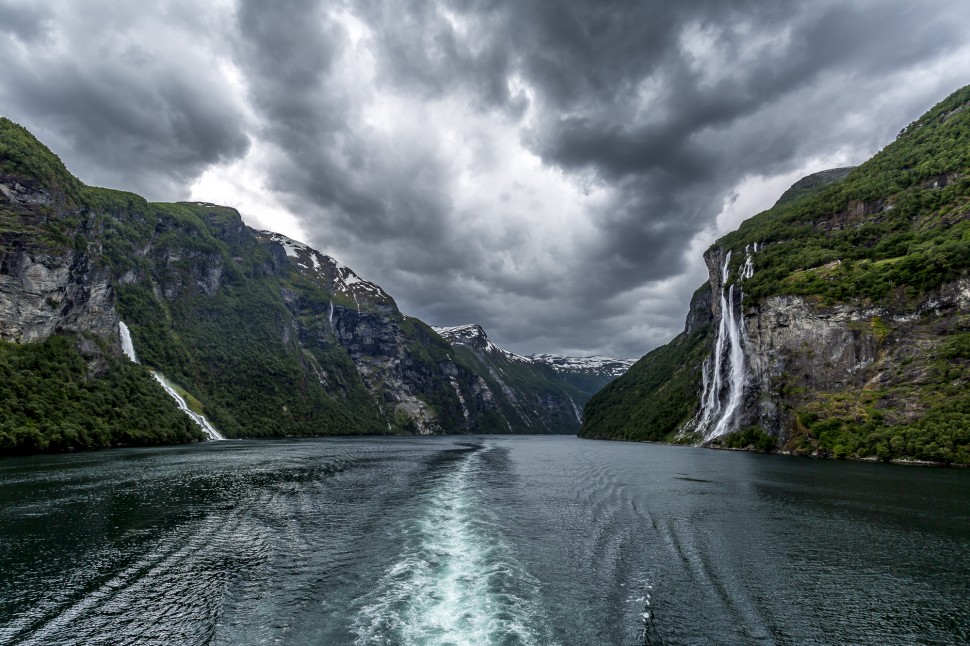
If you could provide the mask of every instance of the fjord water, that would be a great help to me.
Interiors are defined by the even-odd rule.
[[[0,644],[18,644],[918,644],[970,644],[970,471],[831,462],[667,446],[588,441],[561,437],[438,437],[233,442],[0,460]]]

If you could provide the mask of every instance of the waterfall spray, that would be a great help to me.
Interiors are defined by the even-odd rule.
[[[139,363],[133,344],[129,328],[127,326],[124,322],[119,321],[119,331],[123,353],[134,363]]]

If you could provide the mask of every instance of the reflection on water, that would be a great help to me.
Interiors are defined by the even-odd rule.
[[[970,472],[817,461],[695,449],[543,437],[451,437],[240,442],[1,460],[0,474],[0,643],[33,644],[825,644],[970,643]]]

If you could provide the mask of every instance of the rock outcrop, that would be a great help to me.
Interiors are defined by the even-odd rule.
[[[474,406],[469,408],[469,419],[481,414],[500,415],[507,419],[520,419],[533,432],[576,433],[582,421],[582,409],[589,397],[629,368],[631,361],[604,357],[566,357],[544,354],[525,356],[504,350],[491,342],[483,328],[475,324],[434,329],[455,349],[458,360],[469,366],[476,378],[471,382]]]

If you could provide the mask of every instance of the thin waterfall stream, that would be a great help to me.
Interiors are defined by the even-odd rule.
[[[173,383],[168,380],[163,374],[155,370],[151,370],[152,375],[170,397],[175,400],[180,410],[192,419],[196,424],[200,426],[209,440],[222,440],[226,439],[211,423],[205,416],[192,410],[184,397],[180,395]],[[123,354],[134,363],[140,363],[135,350],[129,328],[123,321],[119,321],[119,330]]]

